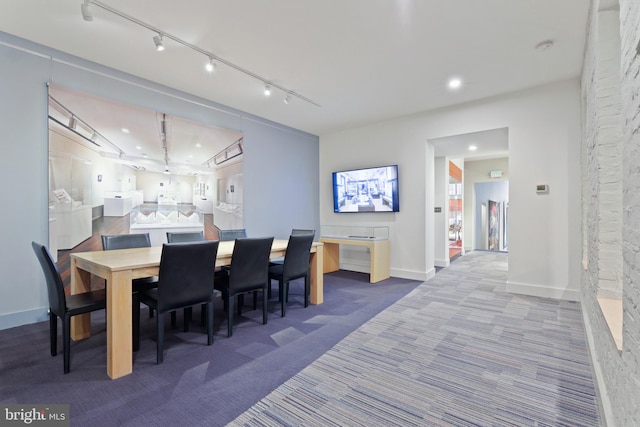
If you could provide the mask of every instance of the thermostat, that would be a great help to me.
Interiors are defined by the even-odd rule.
[[[549,192],[549,188],[547,184],[541,184],[536,186],[536,193],[541,194],[546,194]]]

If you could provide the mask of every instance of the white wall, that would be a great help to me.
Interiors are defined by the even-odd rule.
[[[510,177],[510,236],[509,291],[561,298],[578,299],[580,249],[580,197],[575,190],[580,184],[580,94],[578,80],[571,80],[453,108],[380,122],[372,125],[320,136],[320,219],[323,224],[367,224],[386,225],[390,227],[392,276],[426,279],[433,270],[433,188],[433,155],[428,155],[427,140],[444,136],[509,127]],[[332,212],[331,171],[355,167],[399,163],[401,212],[394,214],[341,215]],[[548,184],[551,190],[549,195],[541,197],[535,193],[536,184]]]
[[[434,162],[434,207],[441,209],[441,212],[434,212],[434,266],[441,267],[445,267],[450,264],[448,248],[449,244],[448,237],[448,217],[449,195],[449,168],[448,159],[444,157],[435,157]]]
[[[640,173],[640,79],[640,53],[637,48],[640,34],[640,3],[636,0],[619,0],[619,11],[615,2],[592,0],[588,38],[582,79],[584,127],[583,146],[583,172],[584,270],[581,280],[583,315],[602,407],[603,425],[614,426],[640,426],[640,356]],[[622,260],[622,348],[618,350],[595,296],[602,291],[603,279],[608,273],[618,270],[617,263]],[[617,258],[612,263],[610,248],[604,247],[616,245]]]

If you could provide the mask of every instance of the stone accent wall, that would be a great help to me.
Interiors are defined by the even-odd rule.
[[[620,10],[598,11],[599,1],[593,0],[582,83],[583,99],[583,224],[585,255],[588,266],[582,277],[582,302],[593,359],[607,424],[622,426],[640,425],[640,316],[640,57],[636,50],[640,36],[640,2],[636,0],[619,0]],[[618,352],[597,303],[596,294],[601,291],[621,292],[623,303],[623,351]],[[619,47],[612,37],[611,26],[619,27]],[[622,281],[619,276],[620,261],[622,261]],[[619,79],[614,77],[619,66]],[[616,247],[616,240],[621,241],[621,247]]]

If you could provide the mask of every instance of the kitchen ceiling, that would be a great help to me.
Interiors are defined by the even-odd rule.
[[[195,0],[178,2],[174,0],[104,0],[105,4],[140,20],[314,101],[318,106],[294,97],[287,105],[283,101],[286,94],[276,88],[268,99],[263,95],[264,83],[219,62],[215,73],[207,73],[203,66],[209,59],[200,53],[164,37],[165,51],[156,52],[152,38],[158,34],[91,4],[93,22],[83,20],[80,0],[3,0],[0,6],[0,30],[100,64],[320,136],[325,134],[390,118],[459,104],[580,76],[589,4],[587,0],[454,0],[306,0]],[[455,92],[447,88],[448,79],[455,76],[462,78],[462,87]],[[551,48],[535,48],[544,41],[553,41]]]

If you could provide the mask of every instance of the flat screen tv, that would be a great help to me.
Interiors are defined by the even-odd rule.
[[[398,165],[393,165],[364,168],[333,172],[333,190],[334,212],[339,213],[382,212],[399,212]]]

